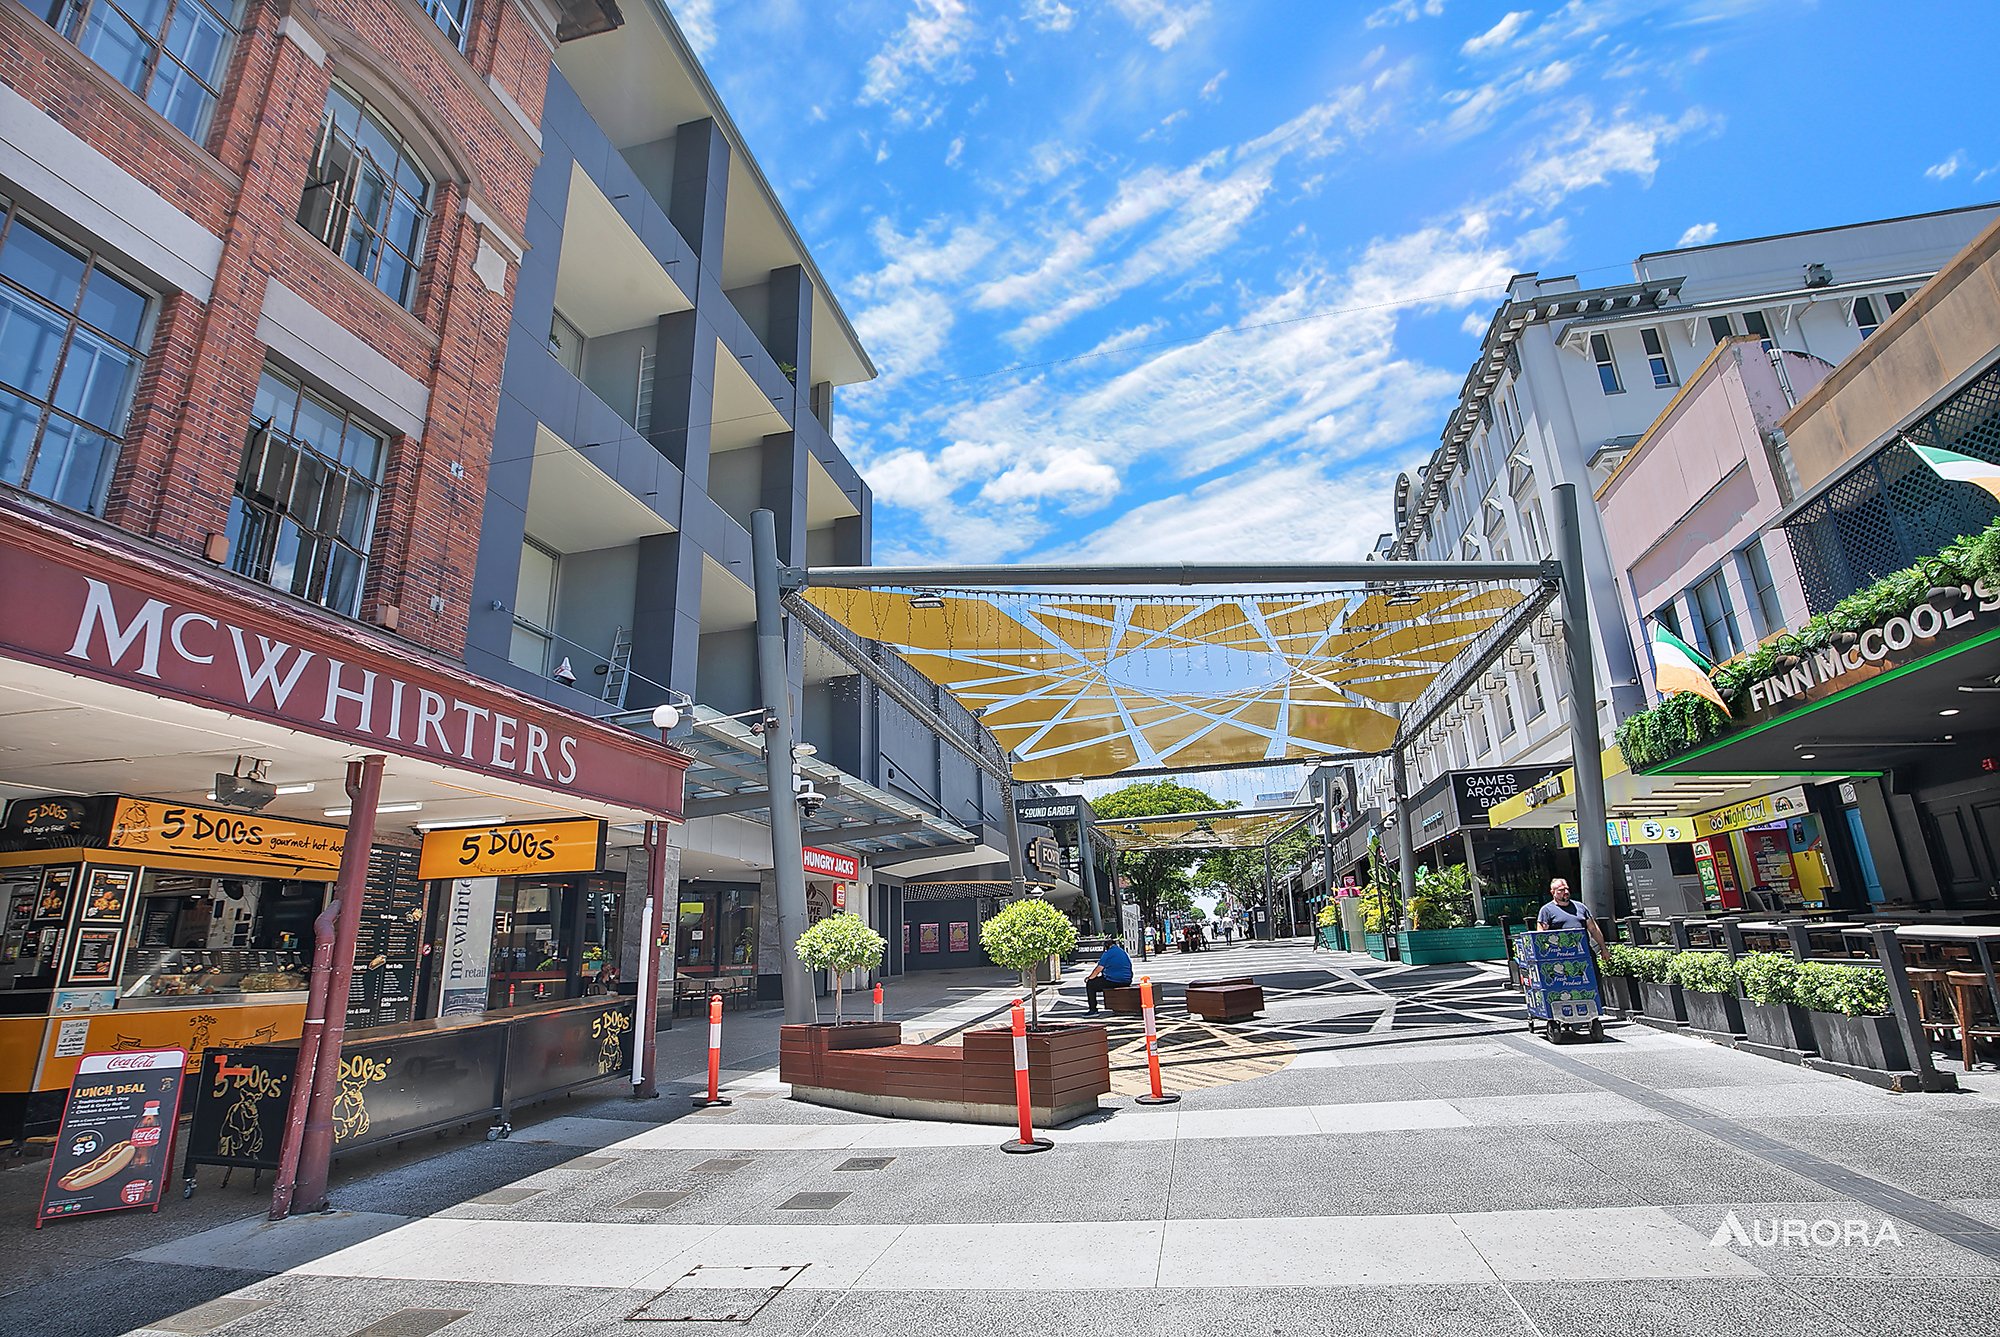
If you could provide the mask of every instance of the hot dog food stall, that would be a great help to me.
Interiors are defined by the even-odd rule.
[[[305,1011],[316,923],[337,872],[347,831],[338,825],[119,795],[16,800],[0,823],[0,1136],[14,1138],[51,1132],[82,1055],[182,1047],[196,1099],[210,1099],[220,1080],[234,1098],[285,1089]],[[606,822],[576,818],[431,830],[414,849],[379,842],[371,849],[349,997],[342,1091],[354,1082],[354,1116],[340,1125],[339,1150],[487,1117],[503,1132],[513,1106],[606,1076],[630,1059],[631,999],[615,996],[625,874],[607,872]],[[228,1154],[198,1126],[188,1152],[198,1162],[255,1164]]]

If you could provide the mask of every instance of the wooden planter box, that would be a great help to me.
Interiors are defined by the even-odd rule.
[[[1681,992],[1690,1028],[1713,1035],[1728,1037],[1744,1035],[1744,1021],[1739,1000],[1733,994],[1708,992],[1682,988]]]
[[[1887,1072],[1906,1071],[1912,1066],[1904,1041],[1893,1016],[1854,1017],[1841,1014],[1813,1011],[1808,1013],[1819,1051],[1823,1058],[1835,1063]]]
[[[1777,1004],[1763,1004],[1743,998],[1740,1003],[1746,1038],[1755,1045],[1806,1053],[1814,1052],[1817,1047],[1810,1013],[1797,1005]]]
[[[1098,1097],[1111,1091],[1107,1028],[1097,1024],[1045,1025],[1027,1036],[1030,1102],[1037,1125],[1053,1127],[1098,1109]],[[984,1122],[1011,1123],[1016,1109],[1013,1037],[1010,1029],[967,1030],[963,1038],[964,1061],[963,1098],[968,1107],[998,1108],[1000,1118],[980,1118]]]
[[[1668,982],[1639,981],[1639,986],[1645,1015],[1653,1019],[1667,1021],[1684,1026],[1688,1024],[1688,1015],[1681,986]]]
[[[791,1085],[818,1086],[825,1084],[826,1067],[823,1056],[829,1051],[883,1048],[900,1044],[902,1039],[900,1022],[844,1022],[838,1026],[827,1023],[783,1025],[780,1034],[780,1080]]]
[[[1468,961],[1505,960],[1507,956],[1505,932],[1499,927],[1462,927],[1436,930],[1408,930],[1400,933],[1401,959],[1405,964],[1425,964]]]

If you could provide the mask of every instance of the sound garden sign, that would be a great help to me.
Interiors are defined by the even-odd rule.
[[[1798,706],[1818,701],[1916,660],[1944,646],[1966,640],[2000,623],[2000,588],[1984,580],[1959,587],[1958,598],[1935,597],[1860,633],[1849,646],[1830,645],[1800,656],[1796,665],[1751,685],[1747,711],[1739,724],[1784,714]]]

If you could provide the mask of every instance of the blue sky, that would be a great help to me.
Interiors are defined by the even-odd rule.
[[[884,374],[839,396],[836,435],[875,489],[877,562],[1343,558],[1360,556],[1387,525],[1390,480],[1430,451],[1507,276],[1529,270],[1615,283],[1638,252],[2000,199],[1999,94],[1984,65],[2000,31],[2000,7],[1848,0],[1582,0],[1518,7],[1459,0],[1103,0],[668,0]]]

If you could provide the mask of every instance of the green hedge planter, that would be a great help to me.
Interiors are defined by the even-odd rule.
[[[1427,964],[1470,961],[1505,960],[1507,956],[1505,932],[1499,927],[1463,927],[1448,929],[1403,931],[1400,936],[1403,962],[1407,964]]]

